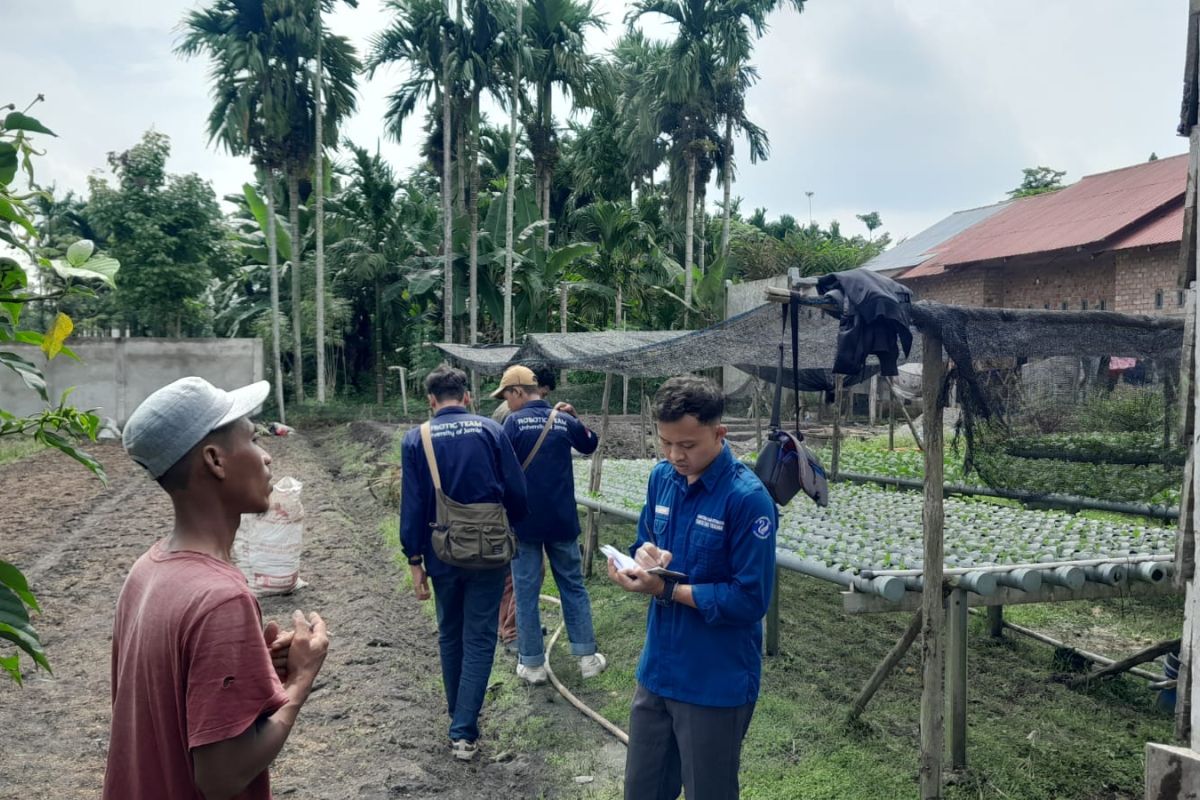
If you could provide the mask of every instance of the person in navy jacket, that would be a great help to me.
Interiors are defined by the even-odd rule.
[[[604,656],[597,652],[589,597],[583,581],[580,551],[577,541],[580,531],[574,495],[572,449],[586,455],[597,450],[599,438],[579,420],[573,407],[561,402],[552,408],[540,391],[534,371],[516,364],[505,372],[495,396],[503,396],[510,410],[503,427],[521,463],[525,464],[554,413],[554,422],[525,470],[530,496],[536,498],[527,517],[515,526],[519,549],[511,564],[517,623],[518,660],[517,675],[532,685],[546,682],[545,654],[538,600],[543,579],[543,551],[549,563],[559,592],[572,655],[578,657],[583,678],[595,677],[608,665]]]
[[[451,721],[449,732],[454,757],[470,761],[477,751],[478,721],[494,658],[499,606],[507,569],[466,570],[443,563],[432,550],[432,525],[437,519],[435,492],[418,427],[407,432],[402,443],[401,546],[410,566],[415,594],[420,601],[430,599],[429,581],[433,581],[443,678]],[[460,370],[442,364],[426,377],[426,388],[433,415],[431,422],[432,443],[445,495],[459,503],[503,503],[512,524],[527,515],[527,490],[524,475],[511,445],[497,422],[469,413],[468,377]]]
[[[625,800],[674,800],[684,788],[688,800],[737,800],[740,750],[759,692],[761,672],[761,621],[767,611],[775,573],[776,508],[768,492],[750,468],[735,459],[724,439],[726,430],[721,421],[725,401],[719,388],[707,379],[688,376],[669,379],[656,394],[654,412],[664,459],[652,470],[635,542],[630,551],[639,566],[620,571],[610,558],[609,578],[627,591],[651,595],[646,640],[637,671],[637,686],[632,707],[625,784]],[[645,571],[658,565],[687,576],[675,582]]]

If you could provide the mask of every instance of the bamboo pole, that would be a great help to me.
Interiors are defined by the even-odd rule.
[[[904,633],[875,670],[859,693],[852,705],[848,715],[850,722],[858,719],[870,701],[895,667],[908,651],[922,629],[922,612],[918,610]]]
[[[923,336],[923,391],[925,442],[925,474],[923,515],[924,565],[922,599],[922,649],[923,683],[920,718],[921,747],[919,771],[921,800],[938,800],[942,797],[943,721],[944,699],[943,695],[944,663],[942,632],[944,617],[943,594],[943,445],[942,412],[939,401],[944,366],[942,358],[942,340],[935,334],[926,332]]]
[[[1114,676],[1127,671],[1134,667],[1153,660],[1180,647],[1181,638],[1159,642],[1128,657],[1112,664],[1096,672],[1083,675],[1070,681],[1066,685],[1072,688],[1098,680]]]
[[[835,393],[832,450],[830,477],[835,480],[838,476],[841,446],[841,428],[844,375],[835,375]]]
[[[609,428],[609,403],[612,385],[612,373],[606,373],[602,398],[602,419],[600,437],[600,445],[593,454],[589,486],[590,492],[598,492],[601,484],[603,453],[606,445]],[[599,520],[597,512],[589,509],[587,521],[587,533],[585,538],[584,565],[585,576],[592,577],[594,555],[598,548]]]
[[[924,447],[921,438],[918,434],[913,421],[905,405],[903,400],[896,391],[893,382],[892,377],[888,376],[887,382],[893,398],[893,402],[899,402],[902,413],[917,445],[918,449],[924,451]]]

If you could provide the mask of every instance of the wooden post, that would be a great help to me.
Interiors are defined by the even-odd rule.
[[[622,412],[622,416],[627,416],[629,412],[629,397],[630,379],[628,375],[622,375],[623,387]]]
[[[756,450],[761,451],[763,444],[762,417],[762,380],[756,376],[753,402],[753,413],[755,426],[756,442]]]
[[[1004,629],[1003,606],[998,605],[987,607],[987,616],[989,632],[990,636],[994,638],[1002,638]]]
[[[651,400],[648,395],[642,394],[642,429],[643,457],[648,459],[653,457],[654,448],[651,442],[652,434],[654,433],[653,428]]]
[[[559,303],[560,327],[561,333],[566,334],[568,331],[568,300],[569,284],[565,280],[559,283]],[[567,385],[567,378],[568,372],[565,368],[560,371],[559,386],[564,387]]]
[[[844,375],[835,375],[835,392],[832,451],[830,477],[836,480],[839,473],[839,467],[841,444],[841,428],[842,406]]]
[[[878,375],[874,375],[870,380],[869,387],[869,398],[868,402],[869,410],[869,423],[872,428],[877,424],[878,414]]]
[[[409,414],[408,405],[406,367],[401,367],[399,372],[400,378],[400,382],[403,412],[406,418]]]
[[[895,447],[895,405],[896,399],[890,396],[888,407],[888,447],[889,451],[894,451]]]
[[[872,698],[887,677],[907,652],[921,631],[922,623],[922,613],[918,610],[905,632],[892,648],[883,661],[876,669],[862,689],[852,705],[848,717],[851,722],[859,718]]]
[[[774,587],[769,604],[766,620],[766,628],[765,647],[767,656],[777,656],[779,651],[780,601],[780,581],[782,572],[778,565],[775,569]]]
[[[887,381],[892,395],[893,402],[899,402],[901,410],[905,418],[907,424],[916,442],[918,449],[924,451],[925,447],[916,429],[913,421],[903,400],[895,390],[891,377],[887,377]],[[942,368],[944,374],[944,365]]]
[[[943,719],[944,700],[943,693],[944,658],[942,632],[944,614],[943,597],[943,445],[942,412],[939,399],[944,367],[942,356],[942,342],[938,334],[923,333],[923,393],[925,440],[924,455],[925,467],[923,512],[922,516],[924,548],[922,603],[922,662],[923,686],[920,719],[921,747],[919,775],[921,800],[938,800],[942,797]]]
[[[589,484],[589,490],[593,492],[599,491],[601,483],[603,456],[609,430],[609,402],[612,385],[612,373],[606,373],[602,398],[602,419],[600,435],[600,445],[593,454]],[[598,548],[599,524],[599,513],[589,508],[587,519],[587,528],[584,552],[584,571],[587,578],[592,576],[594,555]]]
[[[949,598],[947,661],[946,677],[948,694],[950,755],[952,769],[960,770],[967,766],[967,642],[968,608],[966,590],[958,588],[952,591]]]

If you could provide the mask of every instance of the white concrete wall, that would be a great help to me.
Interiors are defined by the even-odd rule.
[[[227,339],[87,338],[70,340],[67,345],[80,357],[78,362],[62,354],[49,363],[39,348],[23,345],[4,347],[37,364],[45,373],[51,402],[56,404],[65,390],[76,387],[70,399],[71,404],[82,409],[98,408],[98,415],[113,418],[122,426],[135,408],[155,390],[179,378],[197,375],[224,389],[233,389],[264,378],[263,345],[261,339]],[[0,368],[0,407],[20,415],[34,413],[44,407],[40,397],[26,387],[20,377],[6,368]]]
[[[765,291],[768,287],[787,288],[786,274],[770,278],[728,285],[726,292],[726,319],[754,309],[766,304]],[[751,377],[746,373],[733,367],[725,366],[723,372],[723,387],[726,394],[733,394],[745,388]]]

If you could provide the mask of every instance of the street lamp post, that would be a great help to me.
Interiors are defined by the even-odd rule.
[[[809,222],[811,227],[813,223],[812,208],[812,198],[815,192],[811,191],[805,191],[805,195],[806,195],[808,199],[809,211]]]

